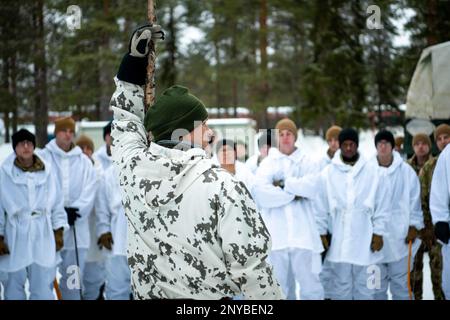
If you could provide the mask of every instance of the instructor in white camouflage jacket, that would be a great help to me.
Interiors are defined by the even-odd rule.
[[[118,167],[125,211],[128,219],[128,259],[132,274],[132,285],[135,299],[168,298],[218,299],[229,298],[242,294],[249,299],[278,299],[283,297],[271,267],[265,262],[271,247],[270,236],[246,187],[206,157],[205,148],[211,138],[211,131],[205,123],[208,115],[203,103],[181,86],[174,86],[166,90],[150,109],[144,119],[143,86],[145,82],[149,38],[161,38],[162,32],[147,26],[135,31],[130,42],[129,52],[123,59],[115,80],[117,88],[111,100],[114,117],[112,128],[112,154],[114,163]],[[149,143],[147,139],[148,130],[152,134],[154,142]]]

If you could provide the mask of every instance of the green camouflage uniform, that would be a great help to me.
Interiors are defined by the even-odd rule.
[[[428,241],[422,240],[423,241],[416,255],[414,263],[414,268],[411,274],[411,283],[414,293],[415,299],[418,300],[422,299],[423,275],[423,256],[425,252],[428,252],[430,260],[431,277],[434,296],[436,300],[444,300],[444,296],[441,285],[442,281],[442,264],[441,245],[437,242],[435,237],[429,205],[429,198],[432,178],[435,166],[437,162],[437,157],[431,157],[421,169],[415,160],[415,156],[408,161],[408,162],[418,173],[421,185],[421,197],[425,228],[421,232],[421,239],[428,238]]]

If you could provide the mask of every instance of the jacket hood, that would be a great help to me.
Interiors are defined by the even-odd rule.
[[[403,160],[398,152],[394,150],[393,153],[393,161],[391,165],[389,167],[385,168],[385,172],[388,176],[389,175],[393,173],[401,166],[404,161]],[[376,154],[371,160],[372,162],[378,166],[379,166]]]
[[[344,172],[353,171],[353,176],[356,176],[361,170],[364,166],[366,162],[366,160],[362,157],[360,153],[358,151],[359,157],[356,163],[352,166],[345,163],[344,163],[341,157],[341,149],[337,150],[332,160],[331,159],[331,164],[335,166],[340,170]]]
[[[22,174],[22,170],[18,168],[13,164],[16,158],[16,154],[12,152],[5,160],[1,166],[1,170],[11,178],[14,183],[19,184],[27,184],[27,174]],[[37,185],[44,183],[47,179],[47,177],[50,173],[50,165],[41,157],[35,153],[33,154],[40,159],[44,164],[45,168],[43,173],[39,173],[35,175],[35,180]]]
[[[205,151],[199,148],[193,148],[186,151],[166,148],[155,143],[151,143],[149,149],[150,155],[140,160],[140,165],[135,167],[136,176],[144,177],[140,182],[140,188],[144,189],[146,199],[148,204],[154,207],[158,207],[166,205],[173,201],[178,202],[179,198],[189,186],[205,172],[212,168],[219,168],[211,160],[207,158]]]
[[[292,154],[288,155],[282,153],[276,148],[270,148],[269,151],[268,156],[274,159],[285,158],[287,158],[295,162],[297,162],[301,160],[305,155],[298,147]]]
[[[68,152],[66,152],[59,147],[56,143],[56,139],[52,139],[45,147],[47,149],[51,152],[61,157],[67,157],[78,156],[83,153],[82,152],[81,147],[80,149],[77,145]]]

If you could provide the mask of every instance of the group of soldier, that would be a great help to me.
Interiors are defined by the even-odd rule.
[[[4,298],[8,300],[37,299],[91,300],[98,299],[131,299],[130,272],[126,257],[126,219],[122,205],[117,176],[111,158],[110,143],[111,123],[102,130],[105,143],[94,155],[94,141],[82,134],[75,140],[76,123],[72,118],[66,117],[55,121],[55,137],[42,149],[36,149],[35,136],[27,130],[21,129],[12,135],[13,153],[1,164],[0,172],[0,277]]]

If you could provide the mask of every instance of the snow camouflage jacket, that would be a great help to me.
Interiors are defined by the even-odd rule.
[[[279,299],[284,297],[269,265],[266,261],[271,245],[270,236],[245,186],[224,170],[214,165],[202,149],[196,148],[185,151],[165,148],[154,143],[148,144],[146,131],[143,124],[144,114],[144,95],[142,87],[116,79],[116,90],[111,99],[111,105],[114,112],[114,121],[112,125],[112,147],[113,161],[118,168],[123,202],[128,222],[128,259],[132,274],[132,286],[136,299],[171,298],[218,299],[242,294],[249,299]]]

